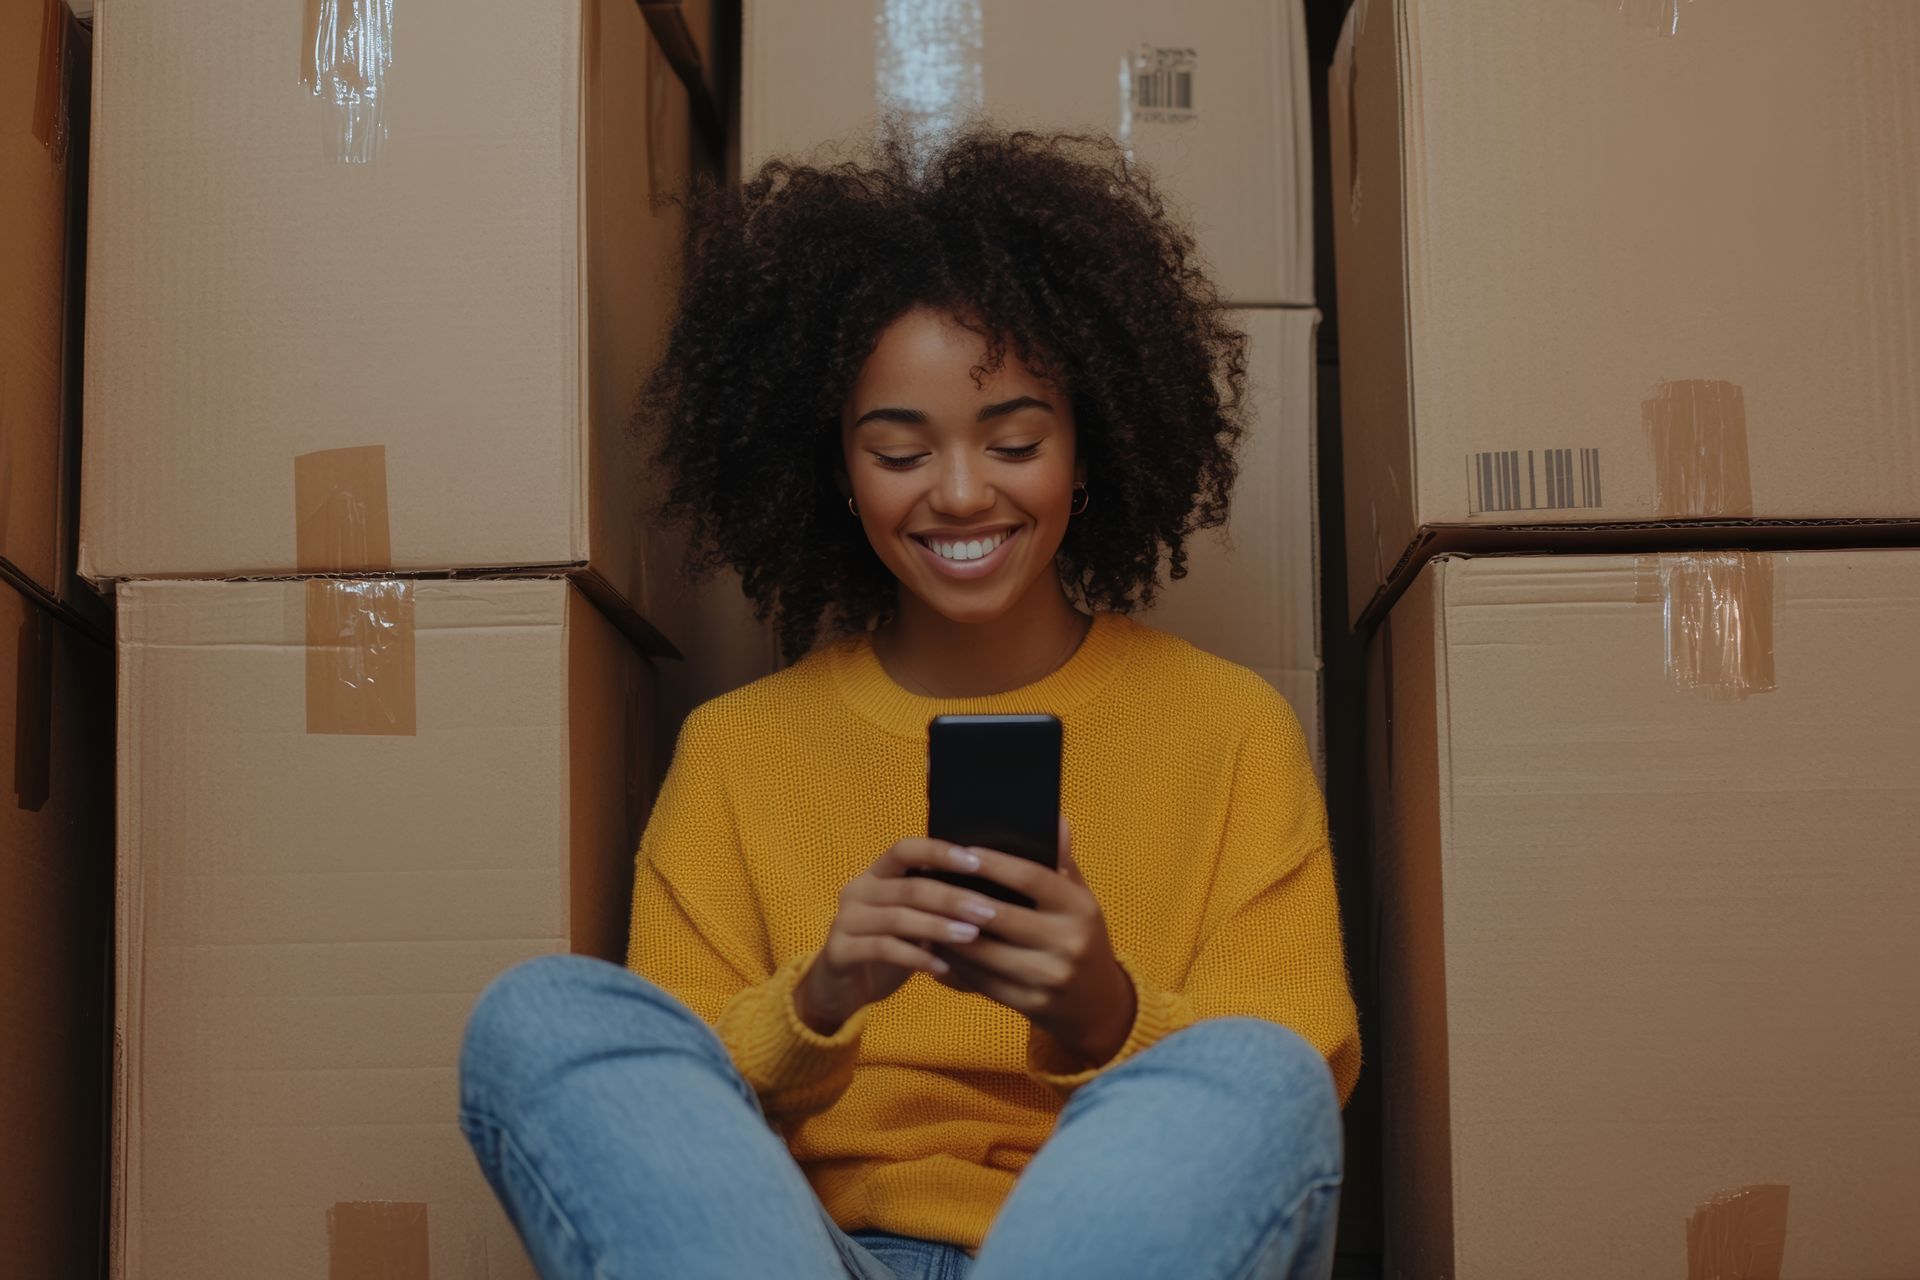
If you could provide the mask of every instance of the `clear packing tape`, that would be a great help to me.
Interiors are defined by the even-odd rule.
[[[1643,557],[1637,564],[1638,599],[1658,602],[1663,609],[1667,675],[1676,686],[1715,698],[1738,699],[1775,689],[1773,630],[1773,561],[1767,554],[1736,551],[1668,553]]]
[[[1681,12],[1692,4],[1694,0],[1598,0],[1621,14],[1630,24],[1654,29],[1663,35],[1678,36]]]
[[[1738,699],[1775,689],[1773,634],[1773,561],[1768,555],[1737,551],[1671,553],[1645,557],[1638,563],[1638,598],[1662,604],[1668,676],[1677,686],[1717,698]],[[1685,379],[1662,382],[1642,405],[1642,419],[1652,453],[1661,516],[1679,519],[1734,519],[1752,516],[1754,510],[1743,390],[1724,380]]]
[[[394,0],[306,0],[299,80],[326,108],[322,134],[330,156],[344,163],[366,164],[378,158],[387,133],[384,115],[387,76],[392,67]]]
[[[320,734],[413,735],[416,731],[414,594],[409,581],[316,577],[305,583],[307,732]],[[295,457],[296,563],[303,574],[351,574],[389,568],[392,562],[384,446],[363,446],[306,453]]]

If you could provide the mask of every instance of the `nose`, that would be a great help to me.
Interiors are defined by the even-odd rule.
[[[951,458],[941,463],[929,497],[930,506],[941,515],[956,518],[970,516],[990,508],[995,502],[995,492],[977,468],[964,458]]]

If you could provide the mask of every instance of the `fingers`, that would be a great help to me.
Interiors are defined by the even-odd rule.
[[[973,952],[970,946],[964,954],[957,951],[949,952],[941,947],[942,958],[950,962],[949,972],[935,976],[944,985],[961,992],[981,995],[1020,1013],[1038,1013],[1045,1008],[1050,998],[1048,991],[1028,986],[1003,976],[970,960]]]
[[[887,936],[913,942],[970,943],[980,935],[980,923],[908,905],[857,901],[842,908],[841,918],[845,932],[850,936]]]
[[[944,977],[949,971],[950,963],[929,948],[890,934],[877,933],[862,935],[848,934],[836,940],[837,946],[835,964],[849,968],[860,964],[879,963],[910,971],[921,971]]]
[[[979,858],[980,864],[976,874],[1020,892],[1033,900],[1040,911],[1085,912],[1094,902],[1083,883],[1076,883],[1075,877],[1020,857],[990,849],[972,848],[971,852]]]
[[[938,946],[937,953],[957,965],[964,963],[972,969],[1020,986],[1049,990],[1064,986],[1072,975],[1072,965],[1067,959],[1053,952],[1022,946],[984,936],[964,944]]]
[[[1050,944],[1059,935],[1059,921],[1050,921],[1038,911],[993,899],[973,891],[930,879],[904,879],[874,882],[861,896],[861,901],[875,905],[903,905],[938,916],[979,925],[982,933],[1024,946],[1037,947]],[[954,941],[959,939],[940,938],[936,941]]]
[[[895,842],[869,869],[869,873],[878,878],[900,878],[910,869],[943,870],[965,872],[978,871],[978,860],[975,855],[947,842],[924,837],[908,837]]]

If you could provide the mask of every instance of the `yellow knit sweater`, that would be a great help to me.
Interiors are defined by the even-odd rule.
[[[925,834],[925,726],[936,713],[1054,712],[1064,723],[1062,809],[1072,825],[1074,857],[1104,912],[1114,949],[1136,986],[1138,1014],[1115,1064],[1201,1017],[1251,1014],[1293,1027],[1326,1055],[1344,1102],[1360,1068],[1356,1016],[1346,978],[1324,809],[1297,720],[1282,698],[1253,673],[1117,613],[1100,612],[1076,653],[1054,673],[1020,690],[981,698],[933,699],[906,692],[883,671],[866,636],[843,638],[784,670],[701,706],[686,722],[639,850],[629,963],[712,1023],[834,1219],[845,1229],[875,1228],[977,1248],[1017,1174],[1048,1136],[1066,1094],[1098,1070],[1059,1075],[1073,1065],[1017,1012],[919,975],[824,1038],[802,1024],[792,1006],[793,987],[830,928],[840,889],[900,837]]]

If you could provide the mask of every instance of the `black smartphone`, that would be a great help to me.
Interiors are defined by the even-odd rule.
[[[1060,719],[1049,714],[943,715],[930,721],[928,743],[928,836],[958,845],[993,849],[1056,868],[1063,731]],[[923,873],[1020,906],[1033,907],[1032,898],[980,876],[932,869]]]

